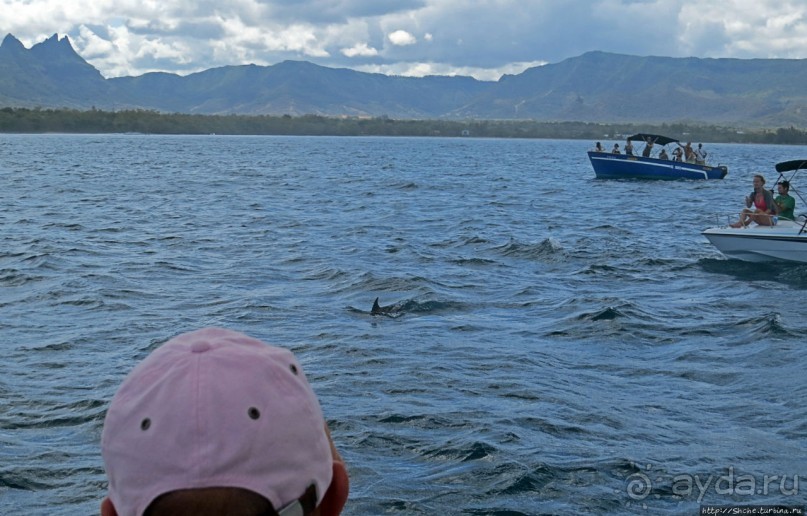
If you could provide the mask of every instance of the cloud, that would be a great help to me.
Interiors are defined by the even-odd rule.
[[[799,0],[475,0],[193,0],[0,0],[0,27],[19,38],[28,48],[54,34],[67,35],[78,52],[107,77],[138,74],[159,70],[183,74],[219,66],[253,63],[266,66],[288,59],[308,60],[324,66],[382,70],[386,73],[468,75],[486,79],[523,68],[524,63],[557,62],[593,50],[636,55],[759,58],[807,58],[807,3]]]
[[[398,63],[387,65],[369,65],[356,67],[358,70],[370,73],[376,73],[408,77],[422,77],[431,75],[452,76],[463,76],[472,77],[484,81],[496,81],[503,75],[507,74],[516,75],[527,69],[548,64],[542,60],[533,62],[511,63],[504,66],[495,68],[459,67],[442,63]]]
[[[348,57],[365,56],[374,56],[378,54],[378,51],[374,48],[370,47],[365,43],[358,43],[350,48],[344,48],[341,50],[342,54]]]
[[[679,25],[682,29],[678,40],[679,46],[693,55],[706,54],[713,57],[722,56],[744,58],[804,58],[807,41],[807,6],[802,2],[732,0],[728,2],[705,2],[699,6],[685,6],[680,9]]]
[[[389,40],[393,45],[400,46],[404,46],[416,44],[417,40],[413,35],[408,32],[404,30],[396,30],[388,35]]]

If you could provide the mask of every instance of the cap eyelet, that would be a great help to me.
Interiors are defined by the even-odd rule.
[[[149,418],[144,418],[141,422],[140,426],[141,430],[145,431],[149,429],[151,425],[151,419]]]
[[[251,406],[248,410],[248,414],[251,419],[256,420],[260,418],[260,411],[256,408]]]
[[[298,369],[296,365],[295,364],[291,364],[290,367],[291,372],[295,375],[298,375]]]

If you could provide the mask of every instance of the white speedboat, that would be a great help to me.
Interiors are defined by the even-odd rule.
[[[752,223],[747,227],[735,228],[728,225],[706,229],[702,233],[721,253],[730,258],[753,262],[784,261],[807,263],[807,214],[802,213],[796,217],[796,221],[780,220],[773,226],[762,226]],[[778,163],[775,168],[780,175],[779,180],[787,179],[790,183],[790,193],[801,200],[803,208],[806,204],[801,194],[795,188],[792,180],[799,170],[807,169],[807,160],[795,160]],[[785,176],[789,171],[790,177]]]

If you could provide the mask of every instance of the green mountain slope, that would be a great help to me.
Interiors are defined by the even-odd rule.
[[[557,121],[660,123],[675,122],[741,125],[747,127],[807,127],[807,60],[759,59],[754,60],[647,57],[591,52],[556,63],[534,68],[487,83],[468,77],[399,77],[322,67],[308,62],[287,61],[271,66],[244,65],[215,68],[186,76],[164,73],[106,79],[75,52],[67,39],[54,36],[28,49],[10,34],[0,44],[0,107],[142,109],[173,113],[365,116],[416,119],[527,119]]]

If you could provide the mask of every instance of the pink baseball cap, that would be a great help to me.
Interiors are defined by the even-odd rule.
[[[320,405],[298,362],[289,350],[272,346],[237,332],[219,328],[206,328],[176,336],[154,351],[128,375],[113,398],[107,412],[102,433],[102,453],[109,483],[109,496],[120,516],[141,515],[157,496],[176,490],[209,487],[237,487],[265,496],[277,511],[300,498],[312,484],[316,486],[317,504],[321,502],[331,482],[333,459]]]

